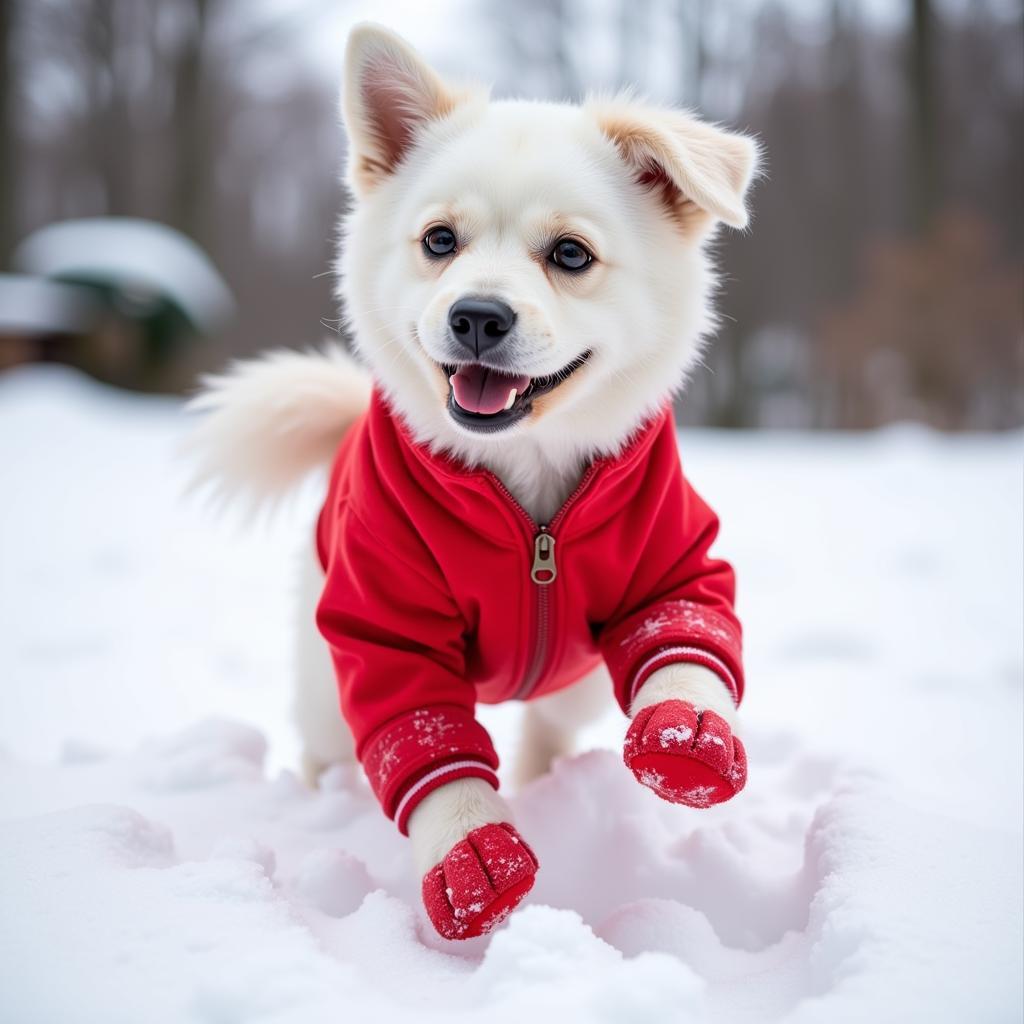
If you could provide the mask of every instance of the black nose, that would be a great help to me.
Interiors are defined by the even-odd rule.
[[[498,345],[511,329],[517,316],[510,307],[500,300],[484,298],[465,298],[454,303],[449,310],[448,321],[453,336],[469,353],[478,358]]]

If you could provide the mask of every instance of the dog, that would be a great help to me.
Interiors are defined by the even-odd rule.
[[[348,39],[342,101],[352,205],[343,223],[337,287],[355,351],[278,352],[207,379],[191,409],[204,415],[192,437],[198,477],[227,497],[256,501],[282,494],[315,469],[330,466],[329,482],[301,589],[302,630],[295,707],[310,779],[334,762],[360,760],[385,811],[409,837],[428,916],[441,935],[457,940],[489,932],[532,887],[538,862],[497,788],[495,749],[472,713],[476,701],[525,700],[525,732],[517,773],[520,783],[545,772],[579,727],[617,701],[630,720],[623,757],[638,781],[669,801],[705,807],[738,793],[746,780],[746,757],[735,720],[743,683],[732,568],[708,554],[719,522],[682,475],[670,408],[714,327],[715,270],[708,248],[721,225],[742,229],[749,222],[745,199],[760,158],[757,142],[681,111],[649,105],[629,94],[572,104],[490,99],[485,88],[446,82],[392,31],[364,23]]]

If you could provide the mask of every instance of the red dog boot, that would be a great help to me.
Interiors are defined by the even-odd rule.
[[[624,761],[638,780],[666,800],[695,807],[706,807],[729,799],[745,787],[747,771],[745,748],[721,716],[710,710],[699,712],[691,703],[680,700],[668,700],[640,710],[630,726],[624,743]]]
[[[451,849],[444,859],[423,877],[422,896],[429,917],[439,934],[448,939],[466,939],[487,933],[503,921],[532,888],[538,866],[538,859],[511,824],[486,824],[472,831]]]

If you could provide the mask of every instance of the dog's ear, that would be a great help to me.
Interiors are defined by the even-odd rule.
[[[648,107],[625,98],[606,101],[592,101],[587,105],[596,118],[601,131],[614,143],[637,181],[660,195],[672,216],[684,226],[720,221],[736,228],[745,228],[749,220],[744,197],[757,169],[760,148],[754,140],[707,123],[681,111]]]
[[[384,177],[392,173],[410,148],[419,128],[428,121],[447,116],[466,95],[447,86],[439,77],[400,36],[378,25],[363,23],[351,30],[346,51],[342,111],[349,138],[350,181],[358,193],[366,194]]]

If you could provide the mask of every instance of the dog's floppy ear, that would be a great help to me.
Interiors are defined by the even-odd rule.
[[[616,146],[638,182],[660,193],[670,212],[684,225],[691,223],[695,214],[706,222],[708,217],[737,228],[744,228],[749,222],[744,197],[757,168],[759,152],[756,142],[749,137],[724,130],[681,111],[655,108],[631,101],[628,97],[605,101],[591,101],[588,105],[603,132]]]
[[[447,116],[467,95],[448,87],[400,36],[378,25],[363,23],[352,29],[347,44],[342,102],[343,117],[349,136],[350,181],[357,192],[366,193],[398,166],[412,144],[419,128],[427,121]]]

